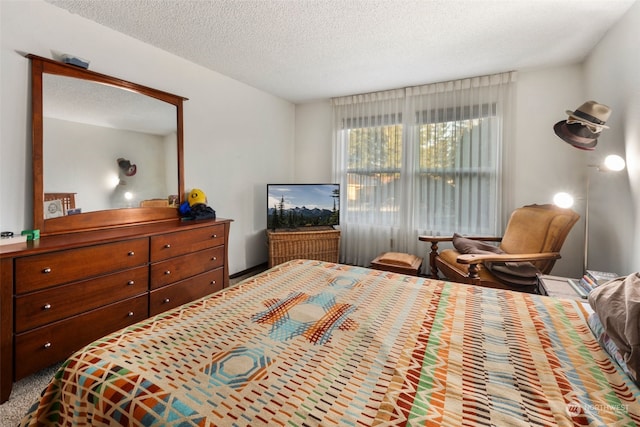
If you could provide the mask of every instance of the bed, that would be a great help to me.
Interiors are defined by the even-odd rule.
[[[151,318],[95,341],[65,361],[37,402],[23,418],[21,425],[71,425],[248,426],[493,425],[501,426],[558,425],[626,426],[640,424],[640,389],[599,344],[587,323],[589,313],[581,302],[464,285],[320,261],[294,260],[273,268],[235,286]]]

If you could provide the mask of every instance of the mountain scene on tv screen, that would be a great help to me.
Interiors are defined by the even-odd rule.
[[[269,185],[268,198],[269,206],[267,220],[267,227],[271,229],[297,229],[307,227],[330,226],[339,224],[339,187],[335,185]]]

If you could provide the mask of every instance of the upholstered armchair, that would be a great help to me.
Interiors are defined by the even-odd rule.
[[[438,278],[441,271],[447,280],[486,287],[515,290],[532,293],[537,293],[537,274],[549,274],[556,260],[560,258],[560,250],[570,230],[580,217],[572,209],[565,209],[548,204],[546,205],[529,205],[515,210],[511,215],[503,236],[497,237],[462,236],[455,234],[449,237],[437,236],[420,236],[419,241],[431,242],[430,262],[431,278]],[[455,248],[439,251],[438,246],[439,242],[452,242]]]

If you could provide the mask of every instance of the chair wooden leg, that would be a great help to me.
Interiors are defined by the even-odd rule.
[[[478,265],[476,264],[470,264],[468,268],[468,272],[470,280],[471,279],[477,279],[479,278],[478,271]]]
[[[474,285],[478,286],[482,286],[480,277],[479,276],[479,269],[478,264],[470,264],[468,270],[468,279],[469,279],[468,283]]]
[[[436,258],[438,255],[438,243],[436,242],[431,242],[430,263],[430,278],[434,279],[438,279],[438,269],[436,263]]]

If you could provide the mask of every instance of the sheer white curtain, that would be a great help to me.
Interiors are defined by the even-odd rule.
[[[419,251],[418,235],[423,234],[449,235],[454,233],[494,235],[501,227],[501,164],[504,136],[510,133],[513,86],[516,73],[499,74],[381,92],[332,99],[334,117],[334,179],[341,184],[341,262],[365,266],[380,253],[386,251],[408,252],[423,256]]]

